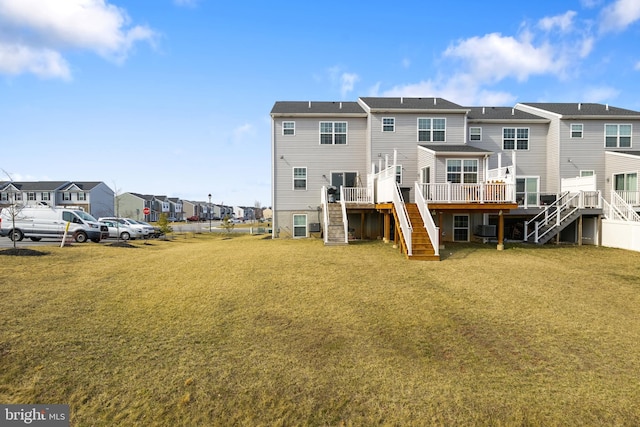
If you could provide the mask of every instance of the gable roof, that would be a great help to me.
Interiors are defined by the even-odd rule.
[[[60,189],[64,186],[70,183],[69,181],[39,181],[29,182],[17,181],[13,181],[12,184],[20,191],[28,192],[47,191],[55,191]]]
[[[367,116],[361,106],[356,102],[332,102],[310,101],[277,101],[274,105],[270,113],[272,117],[279,116],[316,116],[343,115],[361,117]]]
[[[517,109],[509,107],[469,107],[468,120],[470,122],[489,122],[493,121],[500,122],[508,121],[548,123],[548,119]]]
[[[428,111],[435,112],[439,111],[460,112],[467,112],[467,108],[444,99],[432,97],[428,98],[420,98],[398,97],[394,98],[384,97],[360,97],[359,99],[362,104],[372,112],[399,111],[397,112],[422,111]]]
[[[632,118],[636,118],[640,119],[640,112],[611,106],[607,104],[591,103],[521,103],[519,104],[557,114],[566,119],[573,118],[613,118],[617,117]]]

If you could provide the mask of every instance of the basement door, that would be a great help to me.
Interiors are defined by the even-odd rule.
[[[331,185],[337,188],[335,200],[340,200],[340,191],[342,186],[349,187],[356,187],[358,172],[331,172]]]

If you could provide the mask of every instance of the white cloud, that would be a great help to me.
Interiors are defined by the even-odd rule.
[[[12,75],[17,75],[28,72],[43,78],[61,78],[66,80],[70,79],[71,75],[68,64],[58,52],[48,49],[35,49],[28,46],[13,44],[4,44],[0,42],[0,73]]]
[[[51,64],[48,68],[53,70],[56,64],[60,64],[60,70],[64,69],[61,64],[66,64],[62,58],[62,52],[69,48],[88,50],[96,53],[103,57],[119,62],[124,61],[127,57],[135,43],[142,41],[153,43],[157,35],[153,30],[146,26],[131,26],[131,21],[125,10],[101,0],[0,0],[0,25],[4,30],[4,49],[6,57],[11,63],[24,62],[26,57],[30,57],[32,62],[23,65],[24,72],[31,72],[37,75],[43,74],[34,71],[45,57]],[[66,72],[49,72],[49,76],[58,76],[66,78],[70,75],[67,65]],[[31,52],[30,56],[24,52]],[[6,47],[13,46],[12,50]]]
[[[402,67],[405,68],[409,68],[411,65],[411,60],[407,58],[404,58],[402,61]]]
[[[640,61],[639,61],[635,64],[634,68],[635,70],[640,71]]]
[[[590,87],[586,88],[582,96],[585,102],[601,103],[606,101],[610,101],[616,98],[620,93],[620,91],[612,87],[608,86],[601,86],[599,87]]]
[[[561,15],[550,17],[546,17],[540,20],[538,24],[539,27],[546,31],[551,31],[557,28],[564,33],[571,31],[573,28],[573,19],[578,14],[574,11],[568,11]]]
[[[551,44],[545,42],[537,46],[533,44],[530,36],[526,31],[520,39],[504,36],[498,33],[489,34],[482,37],[473,37],[459,42],[455,45],[450,47],[444,52],[444,56],[460,59],[474,75],[478,79],[485,82],[496,82],[509,77],[515,78],[519,81],[526,81],[529,76],[539,74],[561,74],[566,66],[566,61]]]
[[[580,4],[583,5],[581,6],[587,9],[592,9],[598,6],[599,6],[602,1],[603,0],[580,0]]]
[[[353,91],[355,83],[359,80],[359,76],[354,73],[344,73],[340,76],[341,88],[341,94],[343,98],[349,93]]]
[[[194,7],[198,5],[199,0],[174,0],[174,4],[175,4],[179,6]]]
[[[601,15],[600,29],[602,32],[621,31],[625,29],[634,22],[640,20],[640,2],[637,0],[618,0],[613,3],[602,10]]]

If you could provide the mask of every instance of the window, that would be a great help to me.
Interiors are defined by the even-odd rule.
[[[453,241],[469,241],[469,215],[454,215],[453,220]]]
[[[14,200],[17,201],[21,201],[22,199],[22,194],[21,192],[18,192],[14,193]]]
[[[584,177],[593,176],[595,175],[595,171],[593,170],[580,170],[580,177]]]
[[[46,201],[50,200],[50,193],[46,192],[42,192],[44,193],[41,193],[41,200]]]
[[[571,138],[583,138],[583,125],[581,124],[571,124],[570,131]]]
[[[528,150],[529,146],[529,128],[503,128],[503,150]]]
[[[637,204],[638,200],[638,181],[636,172],[617,174],[613,175],[614,181],[614,191],[628,203],[633,205]]]
[[[63,201],[70,201],[71,199],[71,193],[67,192],[64,192],[62,196],[63,196]]]
[[[28,192],[27,195],[27,200],[30,201],[35,201],[36,199],[36,197],[35,192]]]
[[[347,143],[347,122],[320,122],[320,143],[325,145],[332,144],[338,145]]]
[[[482,139],[482,128],[480,127],[470,127],[469,130],[469,140],[472,141],[481,141]]]
[[[294,182],[293,190],[307,190],[307,167],[297,167],[293,169],[293,184]]]
[[[396,165],[396,181],[398,184],[402,184],[402,169],[403,171],[402,165]]]
[[[631,146],[632,124],[605,124],[605,147],[610,148],[630,148]]]
[[[78,192],[80,193],[77,193],[77,200],[80,201],[85,201],[86,199],[86,193],[82,192]]]
[[[442,118],[418,118],[418,142],[444,142],[446,139],[446,119]]]
[[[293,215],[293,237],[298,238],[307,237],[307,215]]]
[[[382,131],[385,132],[395,132],[395,118],[391,118],[387,117],[386,118],[382,118]]]
[[[522,178],[516,178],[516,200],[519,205],[530,206],[538,206],[538,196],[539,192],[538,185],[539,180],[538,177],[526,177]]]
[[[8,201],[9,197],[8,198],[8,193],[7,193],[4,192],[0,194],[0,200],[4,201]]]
[[[283,122],[282,133],[284,135],[295,135],[295,122]]]
[[[447,161],[447,181],[453,183],[478,183],[478,159],[451,159]]]

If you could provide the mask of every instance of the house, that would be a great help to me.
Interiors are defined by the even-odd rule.
[[[512,107],[465,107],[441,98],[391,98],[363,97],[354,102],[276,102],[272,109],[272,189],[274,238],[322,236],[326,244],[346,244],[352,239],[393,239],[410,259],[438,259],[439,247],[445,242],[495,239],[500,250],[505,238],[543,243],[552,239],[598,244],[603,240],[602,221],[621,219],[618,211],[629,210],[624,220],[634,222],[638,204],[637,172],[640,167],[640,149],[633,146],[640,128],[640,112],[596,104],[568,103],[520,103]]]
[[[73,206],[83,210],[96,217],[113,215],[114,209],[114,191],[103,182],[87,181],[51,181],[19,182],[13,181],[0,184],[0,208],[8,206],[14,202],[30,205],[44,204],[54,206]]]

